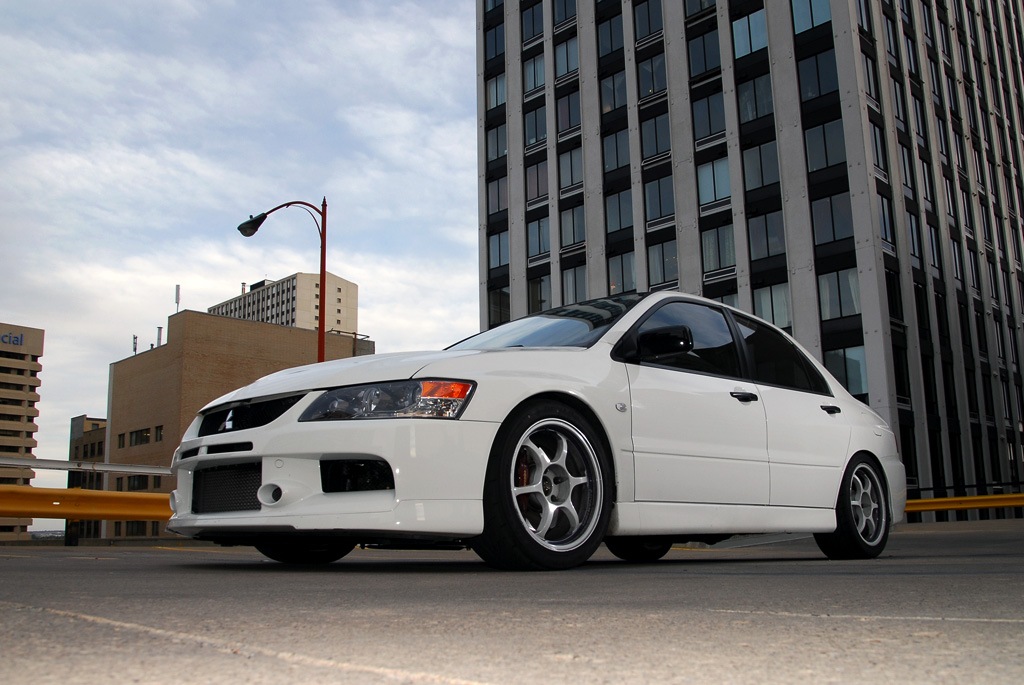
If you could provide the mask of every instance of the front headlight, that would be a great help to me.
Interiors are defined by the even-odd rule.
[[[431,379],[388,382],[337,388],[326,391],[311,404],[299,417],[299,421],[387,418],[458,418],[467,404],[474,386],[471,382]]]

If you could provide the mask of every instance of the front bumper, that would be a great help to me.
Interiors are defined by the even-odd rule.
[[[346,535],[356,538],[425,537],[452,539],[477,535],[483,530],[482,493],[488,457],[499,424],[461,420],[397,419],[308,422],[300,423],[283,418],[263,427],[197,438],[191,428],[176,453],[172,469],[177,477],[177,488],[171,495],[172,516],[167,529],[189,537],[229,541],[287,532]],[[322,462],[384,462],[393,477],[393,488],[325,492]],[[202,499],[210,468],[218,470],[218,490],[228,493],[213,507]],[[234,473],[249,475],[231,483]],[[233,505],[236,493],[241,504]],[[230,492],[236,484],[239,492]]]

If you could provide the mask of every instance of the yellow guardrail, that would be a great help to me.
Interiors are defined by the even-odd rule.
[[[0,517],[29,518],[52,518],[74,520],[134,520],[153,521],[170,519],[171,513],[168,493],[141,493],[78,489],[37,488],[30,486],[0,485]]]
[[[153,521],[170,519],[171,513],[168,493],[143,493],[74,489],[53,489],[28,486],[0,485],[0,517],[29,518],[33,517],[75,520],[136,520]],[[1010,507],[1024,507],[1024,493],[980,496],[907,500],[906,513]]]
[[[1003,495],[992,495],[961,497],[908,500],[906,506],[906,512],[913,513],[936,511],[965,510],[987,508],[1018,507],[1024,507],[1024,494],[1005,494]]]

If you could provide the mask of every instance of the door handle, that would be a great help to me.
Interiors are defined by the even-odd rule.
[[[734,391],[730,393],[731,396],[741,402],[747,402],[758,401],[758,397],[755,393],[743,391]]]
[[[841,408],[835,405],[821,405],[821,409],[830,415],[841,413]]]

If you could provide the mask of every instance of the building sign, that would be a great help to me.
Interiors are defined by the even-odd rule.
[[[24,345],[24,333],[20,334],[20,335],[9,331],[9,333],[3,333],[0,337],[0,343],[10,345],[19,346]]]

